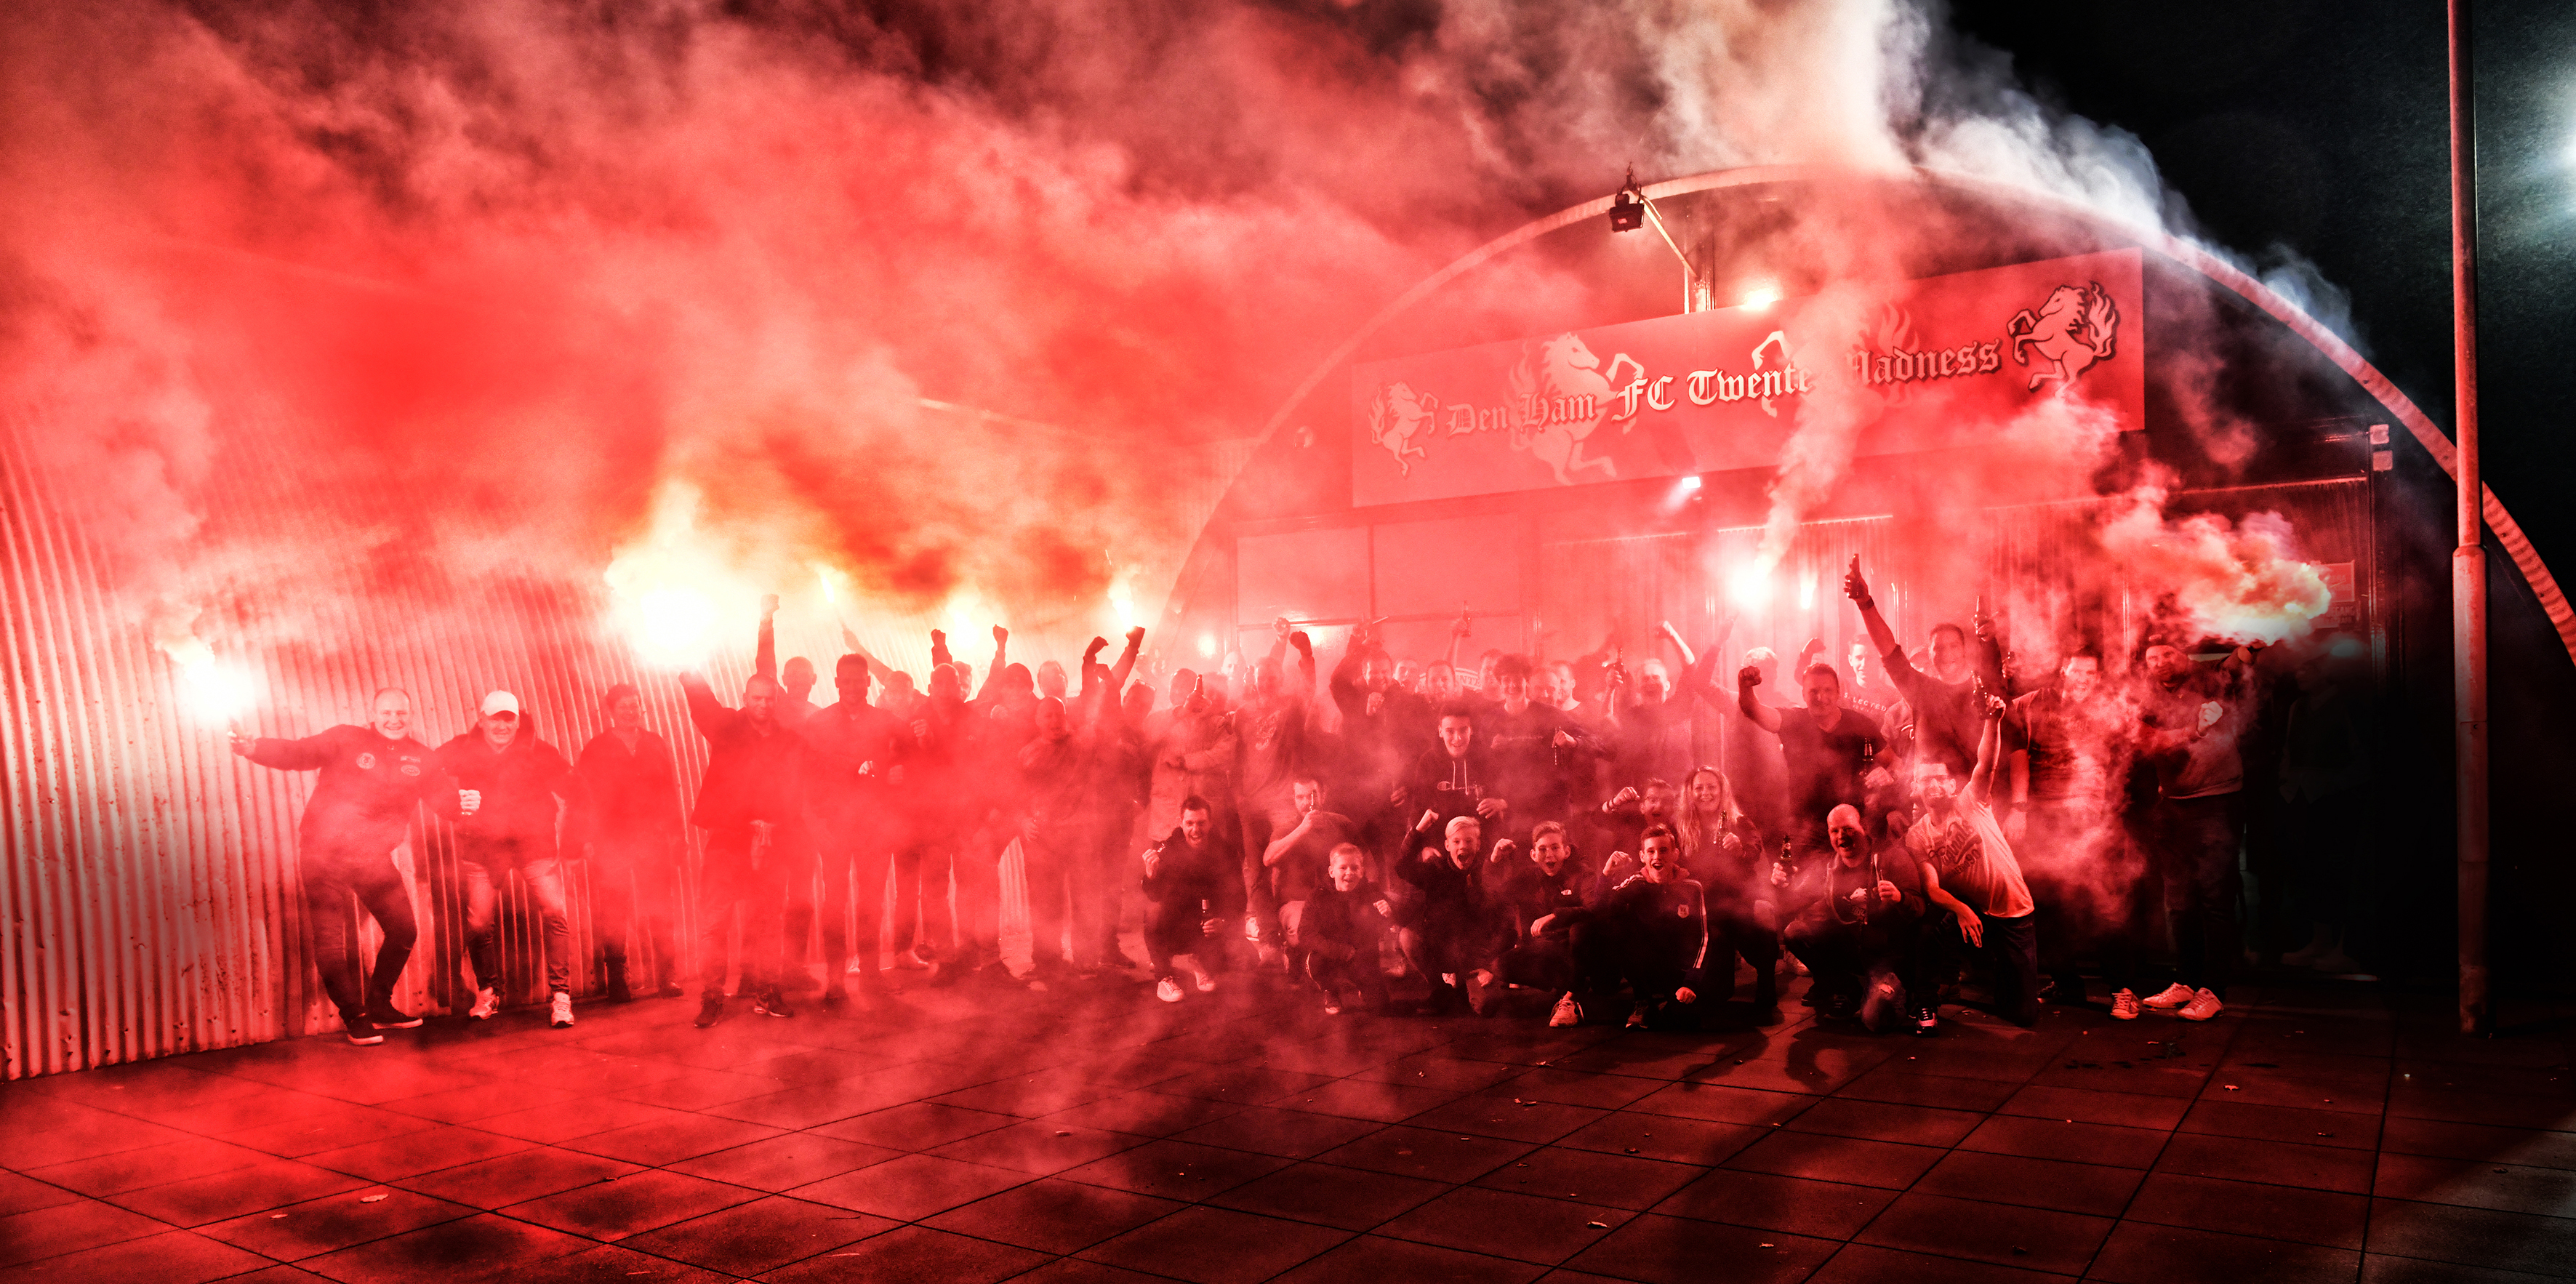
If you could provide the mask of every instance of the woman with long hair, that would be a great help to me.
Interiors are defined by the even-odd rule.
[[[1765,867],[1760,831],[1742,812],[1727,776],[1714,767],[1700,766],[1685,776],[1683,800],[1677,818],[1684,865],[1706,890],[1713,941],[1722,941],[1729,953],[1741,955],[1756,973],[1755,1006],[1759,1013],[1772,1013],[1777,1007],[1778,917]],[[1720,1002],[1732,997],[1733,962],[1712,957],[1708,983]]]

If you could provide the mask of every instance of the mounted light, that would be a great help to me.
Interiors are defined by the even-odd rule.
[[[1614,233],[1637,230],[1644,225],[1646,207],[1633,186],[1618,193],[1609,211],[1610,228]]]

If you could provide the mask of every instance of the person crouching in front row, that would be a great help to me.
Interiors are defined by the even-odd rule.
[[[1826,827],[1830,858],[1798,872],[1776,863],[1770,879],[1789,905],[1806,901],[1783,930],[1783,942],[1814,976],[1812,991],[1818,1016],[1857,1017],[1874,1034],[1908,1023],[1919,1034],[1931,1034],[1934,1028],[1909,1017],[1906,1007],[1913,964],[1919,926],[1927,904],[1920,872],[1904,846],[1893,844],[1875,854],[1858,809],[1840,804],[1829,811]]]
[[[1302,912],[1290,930],[1290,949],[1303,954],[1308,978],[1324,993],[1326,1014],[1340,1015],[1345,991],[1382,1016],[1389,1010],[1389,998],[1378,963],[1381,941],[1390,927],[1393,908],[1381,887],[1365,878],[1366,855],[1356,843],[1341,842],[1327,856],[1325,884],[1309,893]]]
[[[1239,897],[1242,885],[1235,851],[1212,832],[1210,803],[1194,794],[1182,803],[1179,826],[1163,841],[1143,851],[1140,889],[1149,906],[1144,936],[1158,996],[1164,1002],[1180,1002],[1184,994],[1174,972],[1175,960],[1187,960],[1196,990],[1209,993],[1217,987],[1200,956],[1200,950],[1221,948],[1225,922],[1240,910],[1227,907],[1229,892]]]
[[[1642,833],[1636,873],[1607,894],[1596,908],[1568,908],[1540,918],[1531,925],[1534,934],[1544,934],[1556,926],[1590,925],[1606,960],[1627,983],[1635,1000],[1627,1025],[1661,1029],[1688,1028],[1697,1025],[1700,977],[1707,961],[1709,935],[1703,889],[1681,865],[1678,835],[1669,827],[1655,824]]]
[[[1491,973],[1474,976],[1500,953],[1496,921],[1483,887],[1482,825],[1474,815],[1457,815],[1448,820],[1439,846],[1428,841],[1432,826],[1440,822],[1436,811],[1426,811],[1412,833],[1413,853],[1394,862],[1395,875],[1417,888],[1418,900],[1400,909],[1399,941],[1407,961],[1430,985],[1425,1012],[1441,1016],[1467,1006],[1466,982],[1490,983]]]

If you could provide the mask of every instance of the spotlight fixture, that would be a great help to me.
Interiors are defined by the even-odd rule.
[[[1637,230],[1644,225],[1646,206],[1634,187],[1632,178],[1629,186],[1617,194],[1609,211],[1610,228],[1615,233]]]

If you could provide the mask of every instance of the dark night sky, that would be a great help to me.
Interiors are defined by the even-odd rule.
[[[2271,267],[2276,245],[2306,259],[2351,299],[2350,338],[2446,431],[2452,423],[2445,9],[2439,0],[2136,0],[2083,4],[1958,0],[1955,23],[1968,34],[2011,53],[2022,77],[2048,99],[2141,137],[2207,237]],[[2481,415],[2488,481],[2563,581],[2576,571],[2576,508],[2557,499],[2576,476],[2568,409],[2576,400],[2570,297],[2576,297],[2576,3],[2516,0],[2480,6],[2474,17],[2479,154]]]

